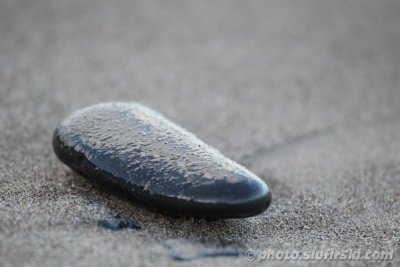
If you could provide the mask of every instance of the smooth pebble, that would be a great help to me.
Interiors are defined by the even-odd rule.
[[[73,113],[62,121],[56,129],[53,138],[53,148],[59,159],[71,168],[107,188],[124,195],[141,205],[161,213],[182,216],[217,218],[234,218],[254,216],[266,210],[271,203],[271,193],[265,182],[244,167],[226,157],[214,148],[206,144],[190,133],[156,112],[138,103],[132,102],[112,102],[93,105]]]

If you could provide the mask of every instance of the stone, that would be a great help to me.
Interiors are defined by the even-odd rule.
[[[63,120],[56,128],[53,138],[53,148],[59,159],[69,167],[101,185],[105,188],[129,198],[138,204],[154,211],[170,215],[211,218],[236,218],[253,216],[264,212],[271,203],[271,193],[265,182],[244,167],[226,157],[214,148],[204,143],[195,136],[156,112],[138,103],[132,102],[110,102],[93,105],[75,112]]]
[[[125,218],[121,218],[121,216],[120,215],[117,215],[110,217],[100,220],[97,221],[97,225],[106,229],[113,231],[117,231],[125,229],[133,229],[137,230],[142,228],[142,227],[135,222],[131,220]]]

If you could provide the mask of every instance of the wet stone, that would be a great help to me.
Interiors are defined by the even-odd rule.
[[[244,167],[222,155],[219,151],[203,142],[193,135],[156,112],[138,103],[111,102],[94,105],[75,112],[63,120],[56,129],[53,138],[53,148],[59,159],[71,168],[108,189],[129,198],[136,203],[155,211],[171,215],[216,218],[234,218],[254,216],[266,210],[271,202],[271,192],[263,181]]]

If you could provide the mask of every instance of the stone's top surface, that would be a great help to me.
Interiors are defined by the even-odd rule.
[[[263,181],[244,167],[224,156],[214,148],[204,143],[195,136],[164,117],[158,113],[138,103],[111,102],[94,105],[75,112],[61,122],[57,128],[57,132],[62,142],[76,151],[84,154],[87,159],[99,168],[107,171],[117,177],[123,177],[127,182],[143,188],[151,194],[159,194],[180,199],[191,200],[198,202],[219,203],[240,203],[254,200],[264,196],[269,190]]]

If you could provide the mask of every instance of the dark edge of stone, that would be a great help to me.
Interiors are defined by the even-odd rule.
[[[249,203],[241,204],[225,204],[203,203],[169,197],[157,194],[151,194],[142,187],[137,186],[130,183],[126,183],[123,178],[117,177],[108,172],[96,167],[85,155],[64,144],[58,133],[57,127],[53,135],[52,145],[56,154],[61,161],[72,169],[98,184],[107,191],[115,195],[120,196],[146,209],[166,215],[201,218],[216,218],[220,219],[239,218],[249,217],[257,215],[263,212],[269,207],[272,198],[270,190],[265,198],[259,199]]]

